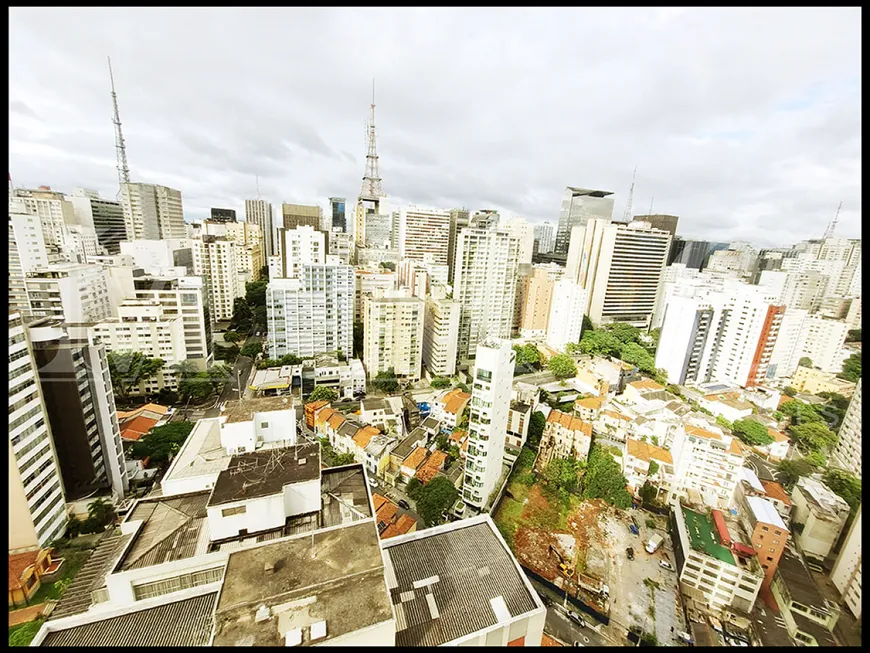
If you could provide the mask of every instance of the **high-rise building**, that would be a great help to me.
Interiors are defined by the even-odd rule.
[[[185,238],[181,239],[139,239],[131,241],[121,241],[120,246],[120,255],[132,257],[134,266],[142,269],[146,274],[161,275],[173,273],[183,268],[185,274],[192,273],[193,268],[192,247],[192,239]]]
[[[534,225],[534,238],[536,245],[536,253],[550,253],[554,251],[555,247],[555,236],[556,230],[555,226],[552,222],[546,221]]]
[[[833,450],[832,463],[836,466],[851,472],[860,478],[862,473],[862,447],[861,410],[862,406],[861,395],[862,380],[859,378],[838,433],[839,438]]]
[[[374,296],[379,288],[384,291],[394,290],[397,286],[397,276],[395,272],[386,270],[375,272],[369,270],[356,268],[354,272],[355,281],[354,286],[354,321],[362,323],[363,317],[364,299],[369,296]]]
[[[478,511],[483,510],[496,490],[503,471],[504,442],[507,425],[516,355],[509,340],[488,338],[476,344],[476,350],[468,432],[469,436],[462,498],[465,503]]]
[[[322,208],[317,205],[304,205],[283,203],[282,206],[282,225],[285,230],[292,229],[302,226],[309,226],[316,230],[321,229]]]
[[[448,297],[444,286],[433,287],[426,301],[426,309],[424,327],[422,358],[425,366],[431,376],[452,376],[456,372],[457,348],[461,309],[459,302]]]
[[[349,359],[352,355],[353,333],[354,271],[350,266],[338,264],[301,265],[297,278],[272,279],[267,287],[267,316],[269,340],[269,358],[278,358],[287,354],[308,357],[323,353],[339,352]]]
[[[152,299],[159,302],[167,318],[180,316],[183,322],[187,360],[193,362],[201,372],[214,365],[214,357],[212,336],[214,320],[210,308],[207,285],[201,277],[195,276],[162,277],[156,276],[146,276],[133,279],[135,299],[145,300]]]
[[[657,293],[671,239],[670,233],[650,227],[646,222],[614,223],[596,218],[587,221],[584,227],[574,227],[566,268],[566,278],[577,282],[586,289],[588,296],[587,314],[595,325],[616,322],[626,322],[642,328],[648,328],[655,306]]]
[[[207,235],[203,235],[201,239],[192,239],[193,269],[194,275],[202,277],[206,281],[212,314],[215,321],[230,320],[233,314],[235,299],[245,295],[244,285],[241,281],[237,267],[236,243],[225,238]]]
[[[648,222],[654,228],[666,231],[671,234],[672,238],[676,236],[677,225],[679,220],[678,216],[663,214],[651,214],[649,215],[637,215],[632,218],[632,221],[639,221]]]
[[[26,276],[33,271],[48,266],[52,259],[46,246],[39,217],[30,212],[22,200],[12,199],[9,205],[9,231],[8,250],[9,272],[9,308],[25,316],[31,315],[25,280]]]
[[[328,235],[327,252],[329,255],[336,256],[345,264],[352,264],[354,257],[354,242],[353,235],[346,232],[337,227],[333,227],[333,229]]]
[[[62,478],[34,361],[20,314],[10,311],[8,320],[9,388],[9,552],[43,546],[61,537],[65,531],[67,518]]]
[[[241,278],[247,282],[259,280],[261,271],[265,263],[262,246],[263,236],[258,224],[246,222],[221,222],[203,221],[202,226],[203,234],[225,237],[236,245],[237,270]]]
[[[127,235],[127,240],[150,239],[187,238],[187,232],[183,218],[182,195],[180,191],[165,186],[141,183],[123,183],[121,187],[121,203],[123,208]]]
[[[52,190],[45,185],[36,190],[18,189],[13,189],[12,198],[22,201],[27,212],[37,216],[43,232],[43,241],[50,252],[60,252],[64,242],[65,226],[77,224],[73,204],[66,199],[63,194]]]
[[[369,378],[373,379],[377,374],[392,369],[398,379],[405,381],[416,381],[421,377],[425,303],[422,299],[410,296],[407,290],[377,294],[364,300],[364,332],[362,358]]]
[[[740,476],[738,472],[743,465],[746,450],[737,438],[726,433],[709,430],[717,427],[688,424],[675,430],[669,449],[674,461],[674,474],[672,478],[672,491],[668,498],[671,502],[678,497],[687,497],[690,489],[697,491],[706,505],[723,510],[728,509],[731,505]]]
[[[546,337],[549,321],[554,285],[562,276],[565,270],[560,265],[535,265],[530,275],[518,279],[518,301],[521,307],[521,312],[519,326],[519,332],[522,337],[533,339],[542,339]]]
[[[309,226],[306,225],[291,229],[278,229],[280,244],[280,275],[276,278],[292,278],[298,276],[303,265],[323,265],[326,261],[325,233]]]
[[[469,226],[470,214],[468,209],[460,208],[462,209],[452,209],[450,212],[450,226],[448,256],[448,267],[449,269],[448,282],[452,284],[454,279],[455,259],[459,234],[464,228]]]
[[[803,272],[794,272],[766,270],[761,272],[758,276],[758,285],[767,286],[779,293],[779,302],[789,308],[804,310],[814,313],[820,309],[824,299],[830,281],[828,276],[814,270]]]
[[[565,279],[559,279],[554,285],[546,338],[546,342],[549,347],[558,351],[564,351],[567,344],[579,342],[582,332],[583,318],[586,305],[586,290],[575,282]]]
[[[576,226],[585,226],[588,221],[593,218],[602,219],[609,221],[612,217],[614,201],[613,192],[570,187],[566,187],[561,206],[556,235],[556,239],[554,252],[567,255],[572,237],[572,229]]]
[[[113,314],[113,308],[110,303],[108,285],[108,274],[102,266],[96,265],[67,264],[50,265],[32,272],[24,279],[30,306],[30,315],[37,317],[47,317],[71,323],[88,322],[96,322]]]
[[[713,252],[728,249],[728,243],[692,240],[685,240],[679,237],[674,237],[672,241],[668,257],[667,266],[677,263],[682,264],[689,268],[703,270],[706,266],[709,258]]]
[[[346,199],[342,197],[329,197],[331,220],[331,231],[337,228],[342,232],[347,232],[346,213]]]
[[[394,214],[388,213],[375,213],[371,212],[366,214],[364,223],[365,229],[364,246],[371,249],[388,250],[396,249],[398,232],[396,228]],[[359,247],[359,241],[357,243]]]
[[[210,211],[210,219],[212,222],[229,223],[236,223],[236,212],[234,209],[218,208],[212,207]]]
[[[120,242],[127,239],[123,207],[121,203],[116,201],[101,199],[96,191],[91,191],[81,188],[76,188],[71,196],[65,198],[72,203],[77,223],[94,229],[99,245],[110,255],[118,254],[120,250]]]
[[[861,608],[862,586],[862,551],[861,547],[862,533],[862,505],[858,509],[830,575],[831,581],[840,593],[843,601],[855,617],[860,620],[862,612]]]
[[[519,217],[512,217],[505,220],[500,224],[500,228],[504,229],[513,235],[519,241],[519,249],[518,262],[521,264],[531,265],[534,246],[534,236],[533,225],[523,218]]]
[[[246,222],[254,224],[260,227],[263,241],[263,256],[267,259],[275,254],[274,230],[272,214],[272,205],[268,202],[261,199],[255,200],[245,200],[245,208]]]
[[[400,254],[404,259],[423,260],[425,255],[430,254],[434,263],[442,265],[448,265],[448,257],[450,229],[450,212],[437,209],[431,209],[413,206],[399,208],[398,241]]]
[[[105,348],[86,339],[70,336],[63,324],[51,319],[41,319],[28,324],[28,332],[63,482],[66,499],[72,501],[86,497],[101,488],[109,488],[117,498],[123,499],[129,485]]]
[[[497,229],[480,229],[468,227],[461,231],[458,244],[454,282],[454,296],[462,305],[458,346],[458,356],[460,360],[467,360],[475,354],[477,343],[486,338],[510,338],[513,323],[519,250],[519,243],[509,232]]]

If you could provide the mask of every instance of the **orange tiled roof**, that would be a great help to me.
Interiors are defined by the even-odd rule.
[[[628,438],[626,442],[628,454],[638,459],[648,462],[654,459],[669,464],[673,464],[673,460],[670,452],[665,449],[632,438]]]
[[[789,437],[783,433],[775,429],[768,427],[767,432],[774,440],[776,442],[790,441]]]
[[[316,416],[315,423],[317,425],[321,425],[326,424],[331,417],[336,414],[335,410],[331,408],[325,408]]]
[[[139,416],[122,425],[121,438],[132,441],[136,441],[151,430],[156,425],[159,420],[141,416]]]
[[[336,430],[346,421],[344,417],[340,414],[336,412],[329,418],[328,423],[332,430]]]
[[[418,470],[416,476],[421,482],[426,483],[432,479],[442,467],[447,458],[447,454],[439,450],[435,450]]]
[[[423,447],[418,447],[413,451],[412,451],[402,464],[404,466],[416,470],[425,459],[428,453],[427,449]]]
[[[386,502],[376,513],[376,522],[382,522],[390,524],[398,511],[399,507],[391,502]]]
[[[721,436],[714,432],[690,425],[685,425],[685,431],[688,435],[692,435],[709,439],[717,440],[721,440]]]
[[[465,393],[458,389],[454,389],[446,394],[441,401],[443,403],[445,412],[457,415],[471,397],[470,393]]]
[[[559,642],[546,634],[542,634],[541,646],[562,647],[563,645]]]
[[[394,525],[399,534],[404,534],[410,531],[411,528],[413,528],[417,521],[407,514],[402,514],[397,520]]]
[[[649,379],[643,379],[641,380],[632,382],[627,385],[629,385],[637,390],[660,390],[665,388],[661,385]]]
[[[25,570],[36,562],[39,554],[39,549],[12,555],[11,553],[8,558],[9,585],[8,590],[23,589],[20,580],[22,575]]]
[[[745,450],[744,446],[735,436],[732,440],[728,450],[729,453],[735,455],[743,455]]]
[[[791,499],[783,487],[778,483],[764,480],[760,480],[761,483],[768,497],[774,499],[781,501],[787,506],[791,506]]]
[[[468,444],[468,439],[466,438],[463,442],[461,447],[461,451],[466,452],[467,452]]]
[[[605,410],[600,414],[622,420],[623,421],[628,421],[628,422],[632,421],[632,418],[612,410]]]
[[[380,534],[379,539],[383,540],[392,537],[402,534],[394,524],[389,524],[385,530]]]
[[[305,405],[305,408],[311,411],[311,412],[315,412],[321,408],[328,405],[330,402],[323,400],[318,400],[320,401],[311,402]]]
[[[421,483],[425,484],[432,480],[436,476],[438,472],[437,467],[425,465],[422,465],[418,470],[415,475],[415,476]]]
[[[376,428],[372,426],[366,426],[359,429],[353,437],[353,440],[358,446],[362,448],[366,447],[373,437],[380,434],[380,431]]]
[[[118,419],[127,418],[137,416],[146,411],[152,412],[162,416],[166,415],[168,411],[168,407],[153,403],[149,403],[128,412],[117,411],[117,415]]]
[[[592,432],[592,426],[591,424],[573,416],[557,410],[551,410],[547,420],[548,423],[556,423],[572,431],[579,431],[591,438]]]
[[[390,501],[384,496],[377,493],[373,493],[372,498],[375,512],[377,512],[384,504]]]
[[[599,410],[602,406],[604,404],[604,400],[598,397],[588,397],[583,399],[579,399],[575,401],[575,405],[581,408],[589,409],[594,410]]]
[[[462,441],[465,436],[467,435],[467,431],[463,430],[456,430],[450,434],[449,439],[452,442],[458,443]]]

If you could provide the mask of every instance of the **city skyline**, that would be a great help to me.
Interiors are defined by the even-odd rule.
[[[139,37],[120,37],[124,11],[77,13],[78,29],[69,33],[64,10],[16,10],[10,14],[10,174],[17,187],[47,185],[66,192],[83,185],[113,199],[118,189],[106,54],[111,55],[133,181],[165,185],[183,192],[186,221],[207,217],[211,206],[243,207],[245,199],[325,204],[331,195],[355,197],[364,168],[364,124],[375,76],[381,174],[392,205],[493,207],[536,223],[556,220],[565,185],[605,188],[615,193],[614,217],[623,215],[634,164],[638,166],[632,213],[663,212],[680,216],[679,236],[779,246],[821,235],[842,200],[837,236],[860,236],[859,24],[853,9],[779,10],[512,10],[495,12],[403,9],[390,12],[310,10],[196,11],[202,30],[181,33],[188,10],[175,10],[176,22],[166,21],[166,10],[136,11],[137,26],[159,21],[164,34],[159,50]],[[362,58],[351,25],[374,22],[396,47],[369,48]],[[215,38],[231,24],[257,39],[259,47],[217,48]],[[565,45],[556,30],[569,21],[583,22],[594,36]],[[288,59],[315,56],[318,65],[287,67]],[[479,33],[484,22],[492,35],[454,43],[450,39]],[[510,37],[521,26],[524,34],[537,33],[541,44]],[[429,47],[398,57],[408,42]],[[49,46],[33,50],[31,29]],[[744,42],[726,40],[739,26]],[[688,61],[680,53],[691,46],[698,53]],[[510,44],[529,43],[529,57]],[[616,34],[624,45],[618,50],[608,44]],[[583,76],[570,77],[582,61]],[[340,55],[329,43],[346,44]],[[441,46],[445,57],[430,57]]]

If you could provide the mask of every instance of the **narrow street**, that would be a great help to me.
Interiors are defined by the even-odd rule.
[[[548,589],[531,580],[536,590],[545,602],[549,602],[545,622],[545,633],[549,634],[570,646],[576,641],[583,646],[618,646],[622,645],[612,641],[602,632],[603,626],[590,615],[580,613],[587,625],[584,629],[569,618],[563,605],[564,597],[557,596]]]

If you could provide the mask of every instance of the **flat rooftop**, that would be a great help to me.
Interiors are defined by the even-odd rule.
[[[483,629],[544,608],[487,515],[475,517],[382,541],[386,564],[387,587],[396,617],[396,646],[435,646],[442,645]]]
[[[284,448],[246,453],[233,456],[227,468],[220,472],[208,502],[209,506],[262,497],[280,493],[285,485],[319,479],[320,475],[320,443],[307,443]]]
[[[215,646],[285,646],[285,632],[300,628],[303,644],[311,643],[311,625],[325,620],[326,637],[314,643],[324,643],[349,633],[391,621],[393,616],[384,579],[384,569],[376,527],[371,520],[350,526],[277,541],[253,548],[231,553],[227,565],[223,586],[215,614]],[[255,614],[261,604],[271,609],[270,619],[256,623]]]
[[[292,398],[285,396],[280,396],[276,397],[262,397],[250,399],[227,401],[221,414],[226,417],[226,423],[230,423],[252,421],[254,414],[260,412],[267,412],[292,409],[294,407]]]
[[[221,444],[220,423],[218,418],[200,419],[196,424],[161,482],[165,482],[185,478],[217,474],[227,468],[232,457]]]
[[[793,544],[788,542],[777,566],[777,571],[781,576],[794,600],[817,609],[824,609],[827,605],[824,596],[812,577],[802,557]]]
[[[737,566],[730,549],[721,544],[713,522],[704,514],[698,513],[687,508],[682,508],[683,513],[692,549],[699,551],[719,560]]]

